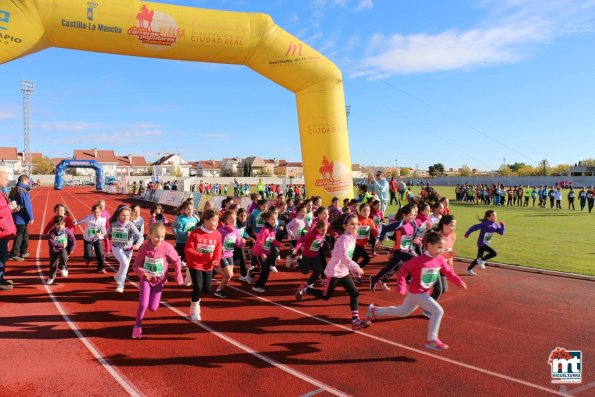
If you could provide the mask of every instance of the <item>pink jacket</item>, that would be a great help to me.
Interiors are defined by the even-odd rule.
[[[299,240],[302,236],[299,232],[300,229],[305,231],[306,227],[306,222],[305,218],[300,219],[296,217],[289,222],[286,227],[286,230],[288,234],[288,240]]]
[[[270,226],[267,222],[264,227],[258,233],[256,241],[252,250],[253,255],[256,256],[268,255],[270,252],[273,244],[274,245],[280,248],[281,244],[276,240],[275,228]]]
[[[397,273],[397,284],[399,293],[405,295],[408,289],[409,293],[416,294],[427,293],[434,285],[438,279],[440,273],[444,274],[447,278],[458,286],[462,286],[463,282],[462,280],[447,263],[445,258],[441,256],[431,257],[427,252],[420,256],[415,257],[405,263]],[[406,279],[408,274],[411,274],[411,281],[407,289]]]
[[[337,239],[329,261],[324,272],[326,276],[336,278],[342,278],[348,276],[350,272],[355,273],[360,269],[359,265],[350,258],[352,258],[356,243],[356,237],[346,232],[341,234],[339,238]]]
[[[134,271],[139,277],[142,280],[146,279],[148,274],[152,276],[150,284],[154,286],[167,283],[167,273],[169,264],[174,264],[175,278],[178,285],[184,284],[181,269],[181,259],[171,244],[163,241],[159,246],[155,247],[150,241],[146,241],[144,245],[141,247],[136,256],[133,267]]]

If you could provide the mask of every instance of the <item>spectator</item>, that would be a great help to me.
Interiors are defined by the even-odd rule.
[[[389,183],[384,176],[384,172],[378,170],[375,177],[369,175],[368,180],[371,189],[378,197],[381,204],[381,212],[385,213],[388,205],[389,199]]]
[[[4,167],[0,167],[0,290],[9,290],[13,288],[12,281],[5,279],[5,264],[8,258],[8,245],[9,241],[16,233],[16,229],[12,215],[12,211],[16,209],[16,205],[10,202],[3,189],[8,185],[8,170]]]
[[[17,230],[9,260],[13,260],[22,261],[29,256],[28,249],[29,236],[27,226],[34,223],[34,218],[32,206],[29,194],[29,177],[25,175],[19,176],[17,185],[12,189],[9,195],[9,199],[16,202],[19,210],[13,213],[13,219]]]

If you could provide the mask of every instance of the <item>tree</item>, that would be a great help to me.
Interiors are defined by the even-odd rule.
[[[406,167],[402,168],[400,170],[401,177],[405,177],[404,178],[408,177],[410,173],[410,169]]]
[[[508,165],[512,173],[518,173],[519,169],[526,167],[528,166],[524,163],[514,162],[516,163]]]
[[[513,174],[509,165],[504,164],[502,165],[501,165],[497,172],[498,175],[501,176],[510,176]]]
[[[51,160],[46,156],[45,156],[34,159],[32,162],[33,166],[32,174],[37,174],[46,175],[54,173],[54,166]]]
[[[561,164],[556,166],[551,169],[551,175],[558,176],[568,176],[569,174],[570,169],[570,165],[565,164]]]
[[[584,166],[591,167],[595,166],[595,159],[593,158],[587,158],[589,159],[584,159],[580,161],[579,161],[578,165],[580,166]]]
[[[175,176],[178,177],[182,177],[183,175],[181,168],[178,166],[176,166],[175,169]]]
[[[435,164],[430,166],[429,168],[429,172],[430,176],[439,176],[444,174],[444,165],[441,163],[437,163]]]
[[[539,163],[539,170],[537,175],[546,176],[550,175],[551,170],[550,169],[549,163],[546,158]]]
[[[467,164],[463,164],[459,169],[459,175],[463,177],[468,177],[473,175],[473,171]]]
[[[524,165],[516,170],[516,174],[519,176],[530,176],[535,175],[536,171],[537,170],[533,167],[529,165]]]

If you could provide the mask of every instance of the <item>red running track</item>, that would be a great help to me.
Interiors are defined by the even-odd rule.
[[[175,395],[276,396],[393,396],[397,395],[488,396],[594,395],[595,381],[592,360],[595,355],[594,320],[595,284],[591,282],[488,267],[476,277],[465,277],[469,290],[452,288],[440,301],[445,311],[439,337],[452,347],[443,353],[423,349],[428,320],[418,312],[408,318],[378,319],[370,328],[356,332],[350,330],[348,298],[341,290],[328,302],[308,298],[296,303],[293,294],[304,276],[284,269],[271,275],[266,295],[258,296],[235,279],[225,301],[209,295],[203,298],[203,322],[194,324],[187,317],[191,289],[167,283],[162,307],[145,317],[142,340],[131,340],[138,296],[135,285],[128,283],[124,294],[114,293],[113,271],[101,276],[82,262],[82,240],[69,260],[70,276],[47,287],[47,243],[38,237],[42,226],[49,221],[54,203],[67,203],[77,218],[85,217],[98,199],[105,198],[110,212],[128,197],[107,195],[84,188],[68,188],[61,192],[43,188],[31,193],[37,221],[31,226],[30,258],[23,262],[8,262],[7,275],[16,282],[14,291],[0,291],[0,380],[3,391],[15,396],[48,395],[136,395],[159,396]],[[575,385],[556,385],[550,383],[549,352],[558,346],[583,352],[583,382]],[[366,284],[360,288],[360,312],[364,315],[368,304],[399,305],[403,298],[393,291],[371,293]],[[376,272],[381,265],[381,256],[366,268],[367,275]],[[464,275],[465,264],[456,264],[457,272]],[[118,267],[114,259],[109,260],[111,266]],[[148,221],[148,208],[142,214]]]

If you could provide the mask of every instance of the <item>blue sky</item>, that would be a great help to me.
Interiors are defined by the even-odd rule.
[[[352,108],[349,122],[352,162],[368,165],[426,167],[439,161],[451,169],[465,164],[478,169],[497,169],[505,158],[507,163],[522,162],[534,165],[544,158],[552,164],[570,164],[594,156],[595,110],[595,1],[488,0],[468,1],[337,0],[269,1],[228,0],[196,1],[177,0],[161,2],[206,8],[270,14],[278,25],[295,35],[335,62],[343,72],[346,102]],[[32,98],[31,148],[52,157],[70,157],[74,148],[115,149],[117,154],[140,154],[151,160],[166,152],[179,153],[189,161],[255,155],[301,161],[294,95],[245,67],[118,56],[52,48],[0,66],[0,116],[1,146],[23,146],[20,79],[34,80],[37,88]]]

